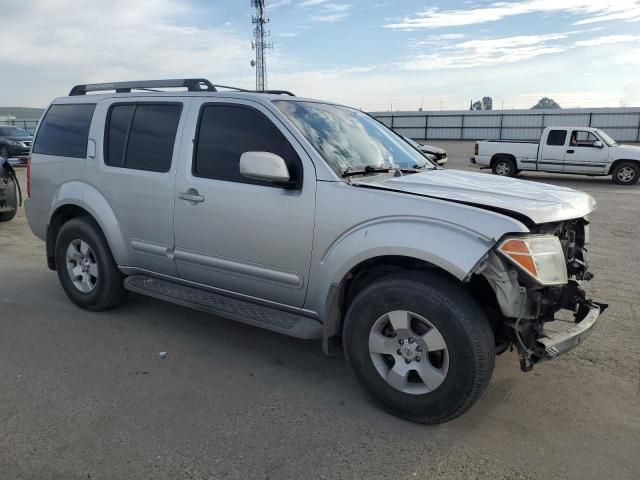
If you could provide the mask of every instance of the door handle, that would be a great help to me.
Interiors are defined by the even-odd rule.
[[[178,194],[178,198],[194,203],[200,203],[204,201],[204,197],[197,192],[198,191],[194,189],[190,189],[186,192],[182,192]]]
[[[575,151],[572,149],[570,149],[566,151],[566,153],[571,154],[573,154]]]

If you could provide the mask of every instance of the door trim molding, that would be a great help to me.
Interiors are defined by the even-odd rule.
[[[260,280],[267,281],[291,288],[300,289],[304,286],[304,280],[302,276],[296,272],[280,270],[260,265],[253,264],[183,249],[174,249],[174,258],[177,263],[187,263],[191,265],[207,267],[233,274]]]

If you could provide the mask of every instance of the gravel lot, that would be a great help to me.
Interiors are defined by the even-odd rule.
[[[464,416],[444,425],[430,427],[409,423],[383,413],[364,396],[349,376],[342,357],[325,357],[318,342],[300,341],[134,294],[116,311],[95,314],[78,309],[69,302],[58,283],[56,273],[46,269],[43,244],[31,234],[21,209],[16,220],[0,226],[0,479],[219,479],[391,478],[396,479],[461,478],[528,479],[551,478],[600,479],[640,479],[640,248],[640,187],[613,186],[611,179],[526,173],[521,178],[578,188],[594,195],[600,204],[592,219],[591,265],[596,275],[589,288],[593,298],[611,304],[592,336],[579,348],[552,363],[542,364],[526,375],[520,372],[515,352],[498,357],[493,380],[484,397]],[[435,142],[450,152],[449,168],[478,169],[468,164],[472,143]]]

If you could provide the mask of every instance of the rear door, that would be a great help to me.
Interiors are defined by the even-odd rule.
[[[179,274],[183,279],[241,295],[302,308],[305,296],[310,265],[314,228],[316,179],[313,164],[298,142],[272,112],[261,104],[247,100],[216,99],[216,101],[194,100],[193,111],[183,142],[181,165],[176,178],[175,235],[175,259]],[[292,180],[299,182],[300,188],[288,189],[266,182],[243,177],[239,171],[240,156],[246,151],[263,151],[280,155],[286,161]]]
[[[605,169],[607,165],[607,152],[603,142],[601,147],[596,147],[594,143],[600,139],[594,133],[584,130],[572,129],[568,145],[566,151],[563,171],[569,173],[573,172],[578,173],[595,173],[593,174],[605,173]]]
[[[179,142],[186,112],[190,103],[189,99],[164,97],[160,99],[128,100],[109,99],[100,102],[95,115],[106,120],[92,133],[96,146],[96,158],[88,160],[87,179],[105,198],[115,214],[118,224],[113,228],[119,228],[128,247],[130,266],[167,275],[177,276],[173,256],[173,216],[176,163]]]
[[[540,152],[538,158],[538,170],[553,172],[558,172],[562,171],[565,157],[565,146],[567,142],[567,129],[552,129],[548,131],[546,139],[542,139],[540,146]]]

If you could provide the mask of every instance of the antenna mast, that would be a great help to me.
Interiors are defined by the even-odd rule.
[[[265,50],[273,48],[272,43],[265,40],[270,34],[264,27],[269,21],[265,13],[265,4],[266,0],[251,0],[251,6],[256,10],[252,18],[252,22],[255,26],[254,31],[254,39],[252,43],[252,47],[255,51],[255,60],[251,60],[251,65],[256,68],[256,91],[264,91],[267,87],[267,75],[265,57]]]

